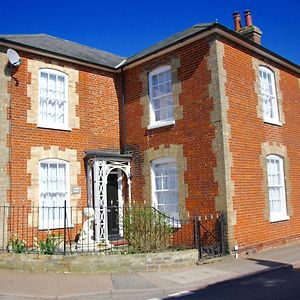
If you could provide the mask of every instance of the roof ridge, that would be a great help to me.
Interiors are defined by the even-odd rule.
[[[194,28],[203,27],[207,27],[212,25],[216,23],[217,22],[207,22],[205,23],[199,23],[192,26]]]
[[[38,33],[36,34],[0,34],[0,37],[21,37],[26,38],[36,36],[34,37],[39,36],[47,36],[47,34],[43,33]]]

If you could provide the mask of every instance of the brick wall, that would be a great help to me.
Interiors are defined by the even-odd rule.
[[[224,66],[227,75],[226,88],[226,94],[229,100],[228,120],[231,130],[231,136],[229,141],[230,149],[233,160],[231,171],[234,188],[233,202],[236,213],[235,239],[240,248],[258,248],[274,245],[288,241],[296,237],[300,238],[300,205],[299,201],[300,173],[300,155],[299,151],[300,143],[300,122],[299,118],[300,102],[299,78],[284,68],[263,58],[241,49],[235,45],[224,43]],[[287,203],[290,220],[271,223],[269,219],[268,196],[265,166],[265,153],[278,154],[284,156]],[[266,65],[273,70],[276,78],[276,84],[280,112],[283,125],[279,126],[264,123],[259,110],[261,106],[257,88],[258,76],[258,69],[256,68],[259,64]]]
[[[179,146],[183,149],[183,162],[177,162],[177,167],[186,164],[183,178],[186,192],[183,199],[179,199],[179,203],[185,203],[185,208],[190,215],[197,211],[215,211],[215,198],[218,193],[218,186],[214,179],[214,169],[216,165],[216,159],[212,147],[212,141],[215,135],[215,129],[210,120],[210,114],[213,110],[213,100],[209,93],[209,85],[211,81],[211,71],[207,68],[209,54],[209,41],[201,40],[166,55],[124,71],[127,133],[127,146],[133,154],[132,169],[133,178],[132,183],[132,197],[134,201],[151,202],[150,193],[143,193],[143,187],[152,181],[145,177],[150,176],[150,171],[146,173],[145,168],[150,169],[150,162],[146,167],[145,163],[148,159],[148,149],[156,150],[160,149],[175,148]],[[147,74],[160,65],[172,65],[173,93],[178,100],[174,107],[176,121],[174,125],[148,130],[145,123],[145,105],[149,105],[147,81]]]

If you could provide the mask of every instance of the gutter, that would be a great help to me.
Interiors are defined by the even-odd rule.
[[[126,121],[125,101],[125,93],[124,88],[125,82],[124,84],[123,68],[121,68],[121,89],[121,98],[122,120],[122,131],[123,141],[122,150],[121,150],[123,154],[126,154],[127,150],[126,140],[127,138]]]

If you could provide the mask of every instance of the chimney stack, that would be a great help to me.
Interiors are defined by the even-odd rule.
[[[243,36],[249,39],[258,44],[261,44],[261,37],[262,33],[260,29],[257,27],[253,25],[252,17],[251,12],[250,10],[245,10],[244,14],[245,22],[245,27],[242,27],[241,24],[240,14],[239,12],[235,12],[233,13],[234,21],[234,30]]]
[[[235,31],[239,31],[243,28],[241,26],[241,22],[240,13],[239,12],[235,12],[233,13],[234,21],[234,29]]]
[[[251,12],[250,10],[246,10],[244,13],[246,27],[254,26],[253,25]]]

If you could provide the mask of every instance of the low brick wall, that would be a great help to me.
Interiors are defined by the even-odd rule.
[[[23,270],[24,271],[42,272],[46,271],[53,272],[125,272],[148,271],[156,271],[169,269],[173,269],[181,267],[186,267],[197,264],[197,250],[186,250],[182,251],[157,253],[143,254],[117,255],[70,255],[66,256],[58,255],[17,254],[7,253],[0,254],[0,268],[5,269]]]

